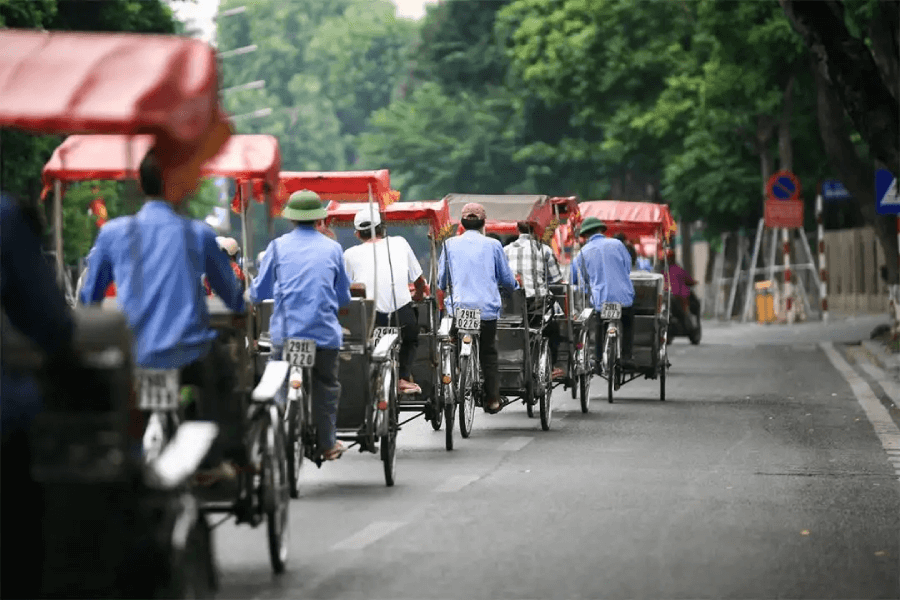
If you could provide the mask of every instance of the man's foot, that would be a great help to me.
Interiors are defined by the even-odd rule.
[[[323,458],[328,461],[335,460],[339,459],[344,452],[346,451],[346,447],[338,440],[332,448],[328,450],[323,453]]]
[[[565,371],[561,368],[558,367],[553,369],[551,376],[552,380],[564,379],[566,374],[565,375]]]
[[[412,382],[408,381],[404,379],[399,379],[399,390],[401,394],[417,394],[422,392],[421,388],[416,384]]]
[[[501,403],[499,399],[496,399],[488,401],[484,404],[484,411],[489,414],[495,414],[500,412],[501,408]]]

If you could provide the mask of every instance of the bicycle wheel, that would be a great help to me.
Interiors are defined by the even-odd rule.
[[[608,398],[609,403],[614,403],[614,391],[618,369],[617,344],[612,340],[610,336],[607,336],[606,346],[607,366]]]
[[[380,445],[381,458],[383,463],[386,486],[391,487],[394,485],[396,477],[396,442],[398,433],[396,412],[396,399],[392,398],[391,400],[389,433],[381,438]]]
[[[263,438],[261,441],[264,459],[263,464],[264,500],[263,505],[265,511],[270,562],[275,573],[279,574],[285,572],[289,546],[288,520],[289,514],[289,494],[287,478],[287,467],[284,455],[284,434],[283,425],[280,419],[274,422],[267,417],[268,421],[262,431]]]
[[[463,438],[468,438],[471,433],[474,421],[475,405],[475,376],[474,355],[460,357],[460,383],[459,388],[461,396],[459,418],[460,432]]]
[[[545,341],[541,347],[541,351],[538,378],[538,383],[541,390],[539,397],[539,402],[540,418],[542,430],[547,431],[550,429],[552,418],[552,408],[551,404],[552,394],[552,383],[550,379],[552,371],[549,349],[549,344]]]
[[[582,413],[586,413],[589,411],[590,399],[590,386],[593,374],[590,362],[590,351],[588,346],[587,333],[583,331],[580,338],[579,362],[582,371],[577,378],[577,385],[579,394]],[[573,395],[575,388],[573,384]]]
[[[299,498],[299,481],[304,454],[303,442],[301,433],[302,429],[300,404],[303,400],[302,397],[289,403],[287,423],[288,430],[285,447],[287,458],[287,469],[290,497],[294,499]]]

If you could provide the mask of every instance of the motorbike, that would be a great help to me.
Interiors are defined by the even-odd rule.
[[[675,309],[675,298],[673,295],[672,310],[670,316],[668,330],[668,340],[670,344],[674,337],[688,337],[692,345],[699,345],[702,336],[701,309],[700,301],[692,289],[690,293],[688,304],[689,310],[686,315],[682,309]]]

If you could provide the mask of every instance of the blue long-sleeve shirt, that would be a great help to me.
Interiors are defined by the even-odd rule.
[[[272,241],[264,254],[257,278],[253,282],[250,289],[250,300],[255,303],[268,299],[274,299],[273,313],[268,327],[274,345],[282,345],[285,338],[313,339],[318,347],[326,349],[340,349],[342,345],[342,330],[338,321],[338,309],[350,302],[349,281],[340,244],[320,233],[311,225],[302,224],[286,234]]]
[[[481,320],[497,320],[501,315],[501,300],[498,285],[510,290],[518,289],[518,286],[500,242],[471,230],[446,241],[439,260],[438,283],[441,289],[446,290],[449,284],[452,289],[452,300],[448,298],[448,308],[451,314],[455,307],[481,310]]]
[[[626,307],[632,306],[634,298],[634,288],[630,278],[631,268],[631,257],[624,244],[615,238],[608,238],[601,234],[595,234],[588,241],[572,263],[572,283],[582,287],[585,283],[590,287],[592,303],[595,309],[600,310],[604,302],[614,302]]]
[[[72,339],[74,324],[66,301],[55,280],[53,270],[42,255],[39,239],[32,230],[18,206],[4,196],[0,202],[0,299],[3,311],[13,326],[34,342],[48,355],[52,355]],[[30,375],[10,372],[3,360],[0,365],[0,428],[5,433],[15,429],[25,429],[41,408],[41,397],[35,381]]]
[[[135,216],[115,218],[103,227],[88,258],[88,267],[80,297],[84,304],[100,303],[110,283],[116,282],[118,304],[128,320],[134,339],[136,364],[148,368],[177,368],[185,366],[207,354],[216,334],[209,326],[209,315],[200,276],[205,272],[212,288],[232,311],[241,311],[245,309],[240,287],[225,254],[219,249],[214,231],[206,224],[177,215],[170,205],[160,200],[149,199]]]

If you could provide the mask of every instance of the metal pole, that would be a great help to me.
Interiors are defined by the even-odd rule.
[[[760,250],[762,239],[764,235],[764,219],[760,219],[758,226],[750,268],[747,286],[747,290],[742,315],[741,322],[746,322],[751,309],[753,293],[753,288],[756,272],[756,266]]]
[[[784,285],[785,307],[786,319],[788,324],[794,323],[793,304],[793,296],[792,281],[790,265],[790,237],[789,228],[782,228],[782,239],[785,269],[784,274]]]
[[[740,230],[738,237],[736,251],[736,264],[730,292],[729,299],[725,314],[726,320],[731,320],[733,315],[733,310],[736,297],[737,288],[739,285],[744,253],[744,234]]]
[[[64,278],[63,239],[62,199],[61,184],[61,180],[57,179],[54,182],[54,196],[53,217],[55,230],[54,237],[56,258],[57,280],[61,289],[65,290]]]
[[[819,284],[822,320],[828,322],[827,284],[828,278],[825,249],[824,224],[823,198],[820,193],[816,198],[816,214],[818,243],[819,273]]]

